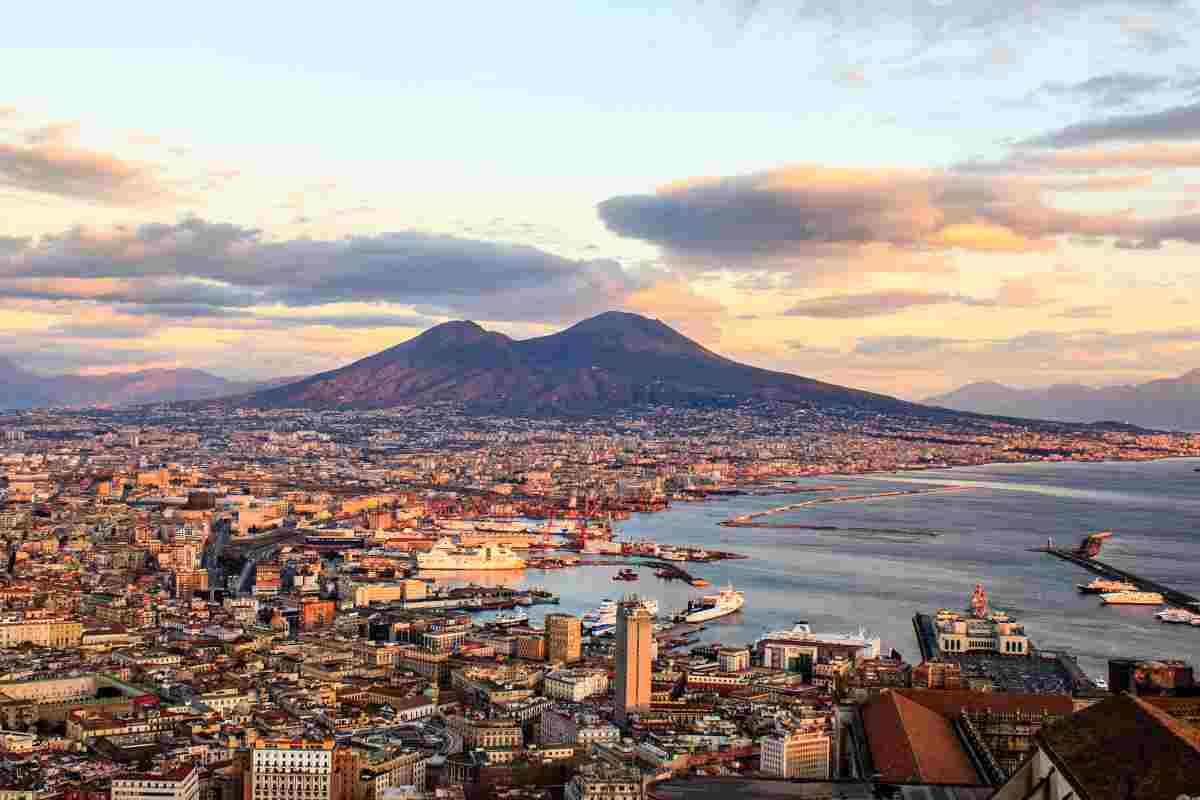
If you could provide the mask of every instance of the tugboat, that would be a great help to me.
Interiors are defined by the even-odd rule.
[[[629,568],[624,568],[615,575],[613,576],[613,580],[622,581],[635,581],[639,579],[637,572]]]

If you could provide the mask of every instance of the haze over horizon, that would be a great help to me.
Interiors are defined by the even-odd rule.
[[[183,27],[143,1],[74,9],[68,27],[47,7],[12,8],[0,43],[0,70],[20,77],[0,94],[0,357],[43,374],[185,366],[244,381],[328,371],[399,343],[442,321],[468,319],[517,338],[539,337],[611,308],[657,317],[719,354],[752,365],[918,401],[981,380],[1016,386],[1140,384],[1200,367],[1200,267],[1200,72],[1193,59],[1200,7],[1194,0],[1051,0],[978,5],[930,0],[860,4],[774,0],[621,4],[601,3],[387,8],[352,2],[320,17],[216,0]]]

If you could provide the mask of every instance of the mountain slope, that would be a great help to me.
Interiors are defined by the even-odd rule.
[[[263,388],[264,384],[233,382],[200,370],[188,369],[152,369],[126,373],[113,373],[97,375],[66,375],[44,376],[22,370],[9,360],[0,359],[0,409],[24,409],[44,407],[108,407],[205,399],[249,393]]]
[[[1075,384],[1066,384],[1027,390],[1016,389],[993,383],[969,384],[949,393],[927,399],[928,404],[960,411],[1055,420],[1067,422],[1120,421],[1151,428],[1183,430],[1200,430],[1200,368],[1176,378],[1157,380],[1142,384],[1096,388]]]
[[[594,413],[643,404],[728,404],[746,399],[833,403],[882,411],[913,407],[900,400],[743,365],[711,352],[657,320],[626,313],[607,312],[552,335],[519,341],[487,331],[472,322],[452,322],[437,326],[404,343],[341,368],[239,400],[239,404],[261,407],[376,408],[443,401],[461,402],[478,410],[502,413]]]

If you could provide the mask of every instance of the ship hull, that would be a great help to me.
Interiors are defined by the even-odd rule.
[[[735,606],[725,607],[715,607],[694,612],[684,615],[684,621],[688,623],[698,623],[707,621],[730,615],[740,611],[744,603],[740,603]]]

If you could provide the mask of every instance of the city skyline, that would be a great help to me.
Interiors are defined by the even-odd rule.
[[[1192,313],[1200,278],[1192,264],[1200,236],[1200,74],[1188,60],[1198,7],[1183,0],[1065,0],[994,4],[985,10],[935,1],[862,7],[763,0],[756,2],[536,5],[515,9],[456,6],[418,10],[346,6],[335,18],[217,5],[182,29],[136,2],[78,12],[68,31],[37,7],[15,11],[0,67],[21,78],[0,100],[0,356],[42,373],[186,366],[242,381],[316,373],[397,344],[442,321],[465,318],[518,338],[542,335],[601,311],[621,308],[661,319],[717,352],[746,363],[916,400],[980,379],[1015,385],[1140,383],[1193,370],[1200,341]]]

